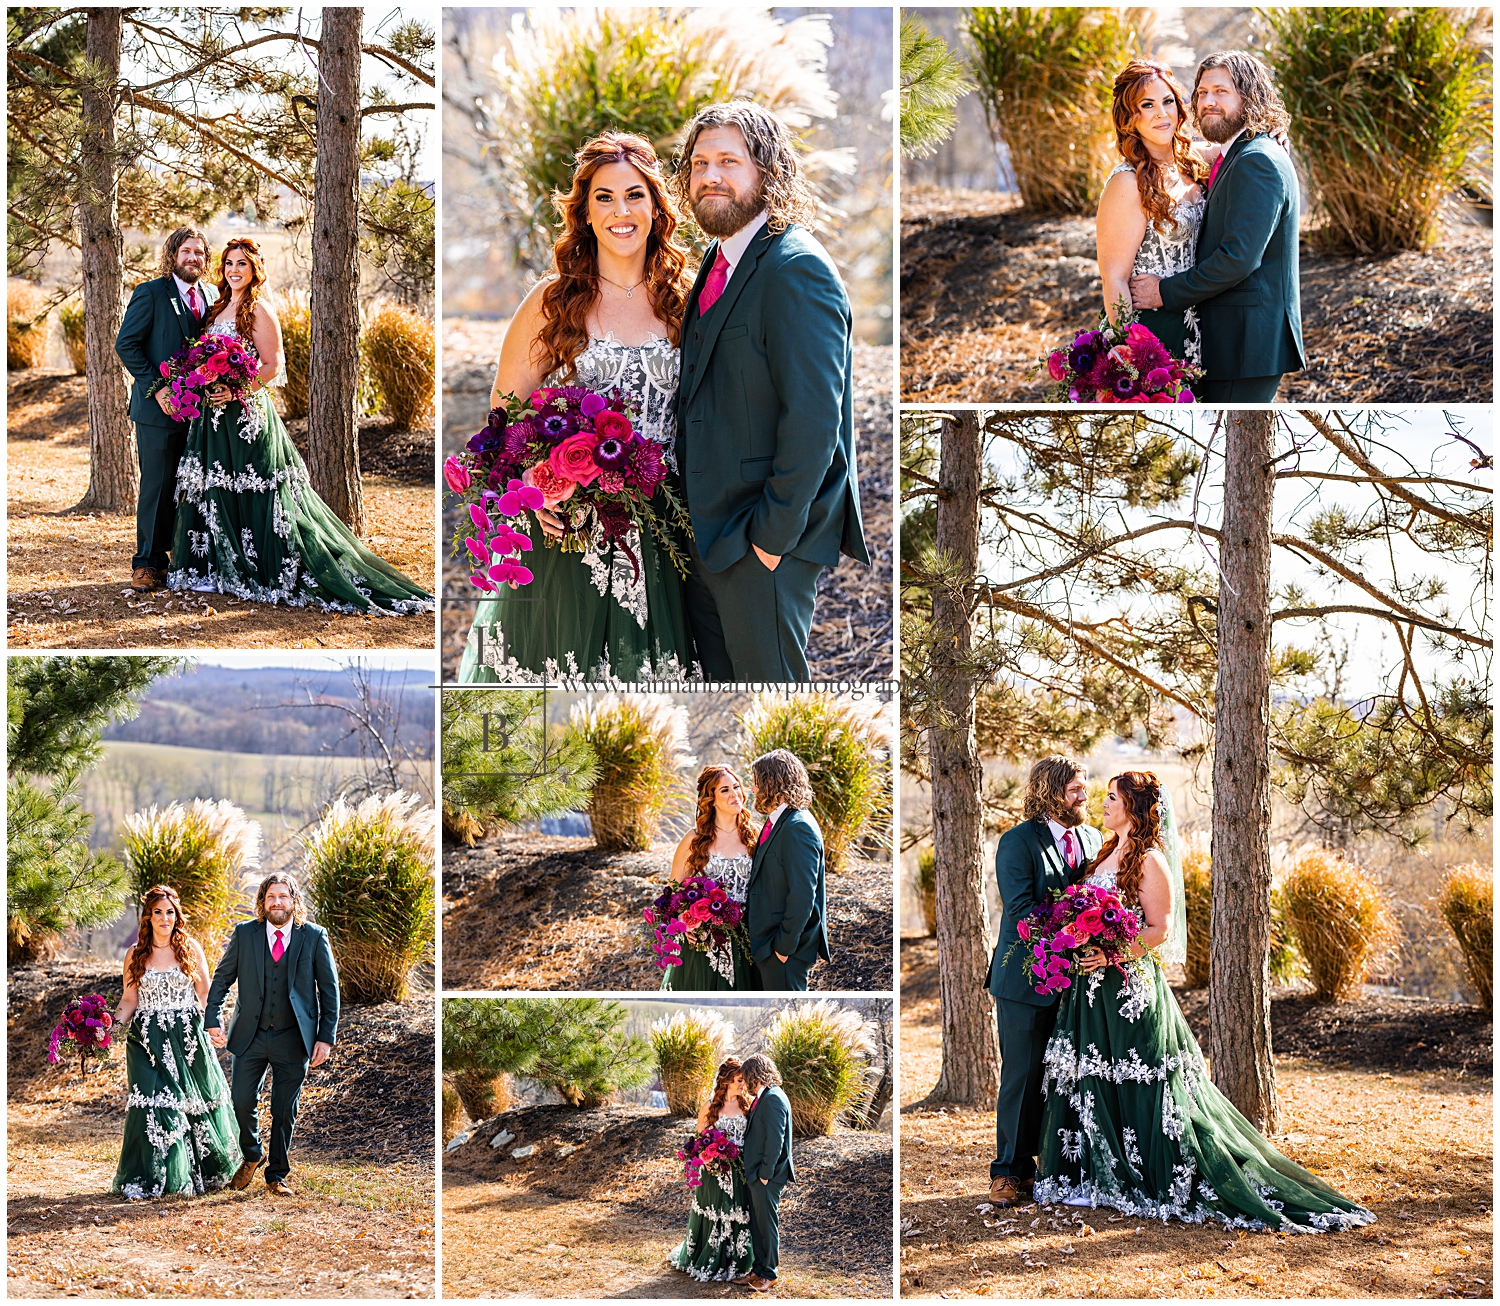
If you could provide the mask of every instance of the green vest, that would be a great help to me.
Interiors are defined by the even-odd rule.
[[[274,961],[267,936],[262,932],[262,945],[264,949],[264,994],[261,1012],[260,1028],[264,1030],[284,1030],[294,1028],[296,1023],[289,999],[289,956],[291,936],[291,922],[283,930],[283,953],[280,963]]]

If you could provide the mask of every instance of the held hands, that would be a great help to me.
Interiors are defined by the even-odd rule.
[[[775,555],[765,552],[756,545],[752,544],[753,551],[768,571],[774,572],[781,561],[781,555]]]
[[[222,1049],[227,1044],[227,1037],[223,1028],[215,1026],[207,1031],[212,1046],[217,1049]]]
[[[319,1041],[315,1043],[310,1063],[310,1068],[316,1068],[325,1062],[331,1054],[332,1048],[330,1044]]]
[[[1159,291],[1160,278],[1156,276],[1143,275],[1130,277],[1130,291],[1133,308],[1137,311],[1162,307],[1162,300]]]

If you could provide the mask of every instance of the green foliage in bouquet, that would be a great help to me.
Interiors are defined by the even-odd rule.
[[[1477,183],[1487,193],[1491,184],[1492,64],[1489,53],[1492,22],[1490,9],[1423,7],[1345,7],[1272,8],[1261,11],[1275,36],[1268,56],[1291,121],[1290,133],[1314,206],[1324,221],[1314,232],[1328,245],[1366,256],[1427,248],[1438,238],[1444,203],[1467,183]]]
[[[766,1030],[763,1051],[771,1057],[782,1075],[782,1086],[790,1103],[795,1136],[827,1136],[840,1115],[865,1103],[874,1089],[872,1061],[877,1044],[873,1026],[856,1013],[828,999],[812,1003],[791,1003],[779,1011]]]
[[[435,813],[411,793],[398,792],[368,797],[353,807],[338,798],[306,841],[309,905],[314,918],[327,929],[340,974],[341,991],[349,1002],[374,1004],[405,999],[411,969],[429,956],[434,936]]]
[[[738,719],[745,735],[741,750],[747,774],[753,758],[775,749],[787,749],[802,761],[813,792],[811,811],[822,832],[828,873],[838,874],[855,842],[865,837],[881,849],[891,847],[892,785],[889,737],[876,713],[832,694],[793,695],[762,693]]]
[[[735,1033],[732,1023],[712,1010],[694,1008],[657,1019],[651,1026],[650,1043],[667,1101],[668,1112],[673,1116],[694,1117],[707,1100],[713,1087],[716,1069],[734,1047]]]
[[[597,847],[610,851],[644,851],[659,834],[661,815],[682,795],[678,774],[686,759],[686,710],[659,696],[609,694],[594,703],[578,703],[572,708],[566,738],[589,747],[598,766],[587,806]]]
[[[599,770],[590,744],[573,733],[547,724],[545,694],[532,690],[475,690],[442,695],[443,729],[442,737],[443,821],[445,837],[471,845],[488,831],[534,818],[564,813],[584,806]]]
[[[591,1109],[605,1104],[620,1090],[638,1087],[653,1077],[653,1054],[645,1039],[625,1033],[628,1011],[620,1002],[591,998],[544,998],[536,999],[446,999],[443,1004],[443,1069],[451,1074],[467,1070],[515,1074],[554,1089],[570,1105]]]

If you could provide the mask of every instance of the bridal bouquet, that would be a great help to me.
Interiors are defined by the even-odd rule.
[[[1054,383],[1047,393],[1047,403],[1191,403],[1196,400],[1189,386],[1202,376],[1201,369],[1173,358],[1156,335],[1126,312],[1119,313],[1119,326],[1102,317],[1098,328],[1078,334],[1069,347],[1052,350],[1040,364]]]
[[[545,508],[559,515],[567,525],[559,547],[580,553],[613,541],[625,551],[639,580],[640,562],[626,542],[631,529],[649,530],[684,577],[689,565],[673,528],[685,533],[691,527],[687,512],[670,485],[661,445],[635,430],[635,411],[618,389],[606,396],[580,387],[547,387],[532,392],[525,404],[512,395],[491,412],[487,426],[469,439],[465,451],[446,459],[444,481],[470,512],[453,539],[454,555],[466,548],[476,569],[470,580],[483,591],[494,592],[499,584],[525,585],[533,579],[530,570],[520,564],[519,555],[533,547],[529,536],[498,520]]]
[[[228,387],[234,400],[242,400],[259,371],[260,365],[255,356],[229,336],[216,334],[191,341],[170,358],[162,362],[159,369],[167,385],[157,388],[168,392],[171,418],[178,421],[189,421],[200,415],[209,388],[221,384]]]
[[[748,958],[749,949],[742,905],[734,901],[719,882],[709,876],[693,876],[685,879],[678,888],[660,895],[651,907],[643,909],[646,938],[653,950],[657,966],[663,970],[683,964],[682,950],[684,946],[708,953],[717,971],[733,980],[732,947],[737,946]]]
[[[1050,902],[1040,904],[1016,924],[1020,941],[1015,947],[1030,946],[1031,957],[1028,963],[1036,993],[1051,995],[1071,986],[1075,951],[1097,946],[1104,954],[1108,963],[1126,975],[1124,960],[1141,929],[1140,917],[1125,907],[1114,890],[1080,883],[1053,894]]]
[[[684,1147],[677,1150],[676,1157],[684,1163],[684,1180],[689,1189],[701,1186],[703,1174],[726,1176],[732,1173],[741,1155],[741,1147],[729,1139],[725,1132],[715,1127],[710,1127],[701,1133],[690,1136]]]
[[[76,1047],[80,1061],[80,1073],[87,1074],[87,1062],[92,1059],[102,1061],[110,1059],[112,1038],[110,1032],[113,1022],[106,999],[102,995],[93,994],[71,1000],[65,1010],[62,1019],[51,1033],[47,1057],[48,1063],[55,1064],[61,1061],[60,1048],[63,1041],[71,1041]]]

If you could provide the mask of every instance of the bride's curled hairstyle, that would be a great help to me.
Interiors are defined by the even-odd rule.
[[[689,843],[685,872],[688,877],[703,874],[716,836],[715,791],[725,776],[739,782],[737,775],[728,766],[710,765],[702,769],[697,779],[697,802],[694,831]],[[746,849],[754,849],[758,833],[746,808],[742,807],[736,817],[736,830]]]
[[[244,292],[235,316],[235,329],[244,340],[250,340],[255,307],[267,282],[264,260],[257,242],[251,237],[235,237],[227,242],[220,256],[215,303],[211,310],[214,318],[229,304],[231,291],[224,273],[224,264],[231,250],[242,250],[250,261],[252,272],[250,284]]]
[[[156,885],[146,891],[142,899],[138,937],[129,954],[127,976],[131,985],[138,986],[147,968],[151,953],[155,945],[151,915],[156,904],[161,901],[167,901],[175,911],[175,919],[169,942],[180,969],[191,977],[195,973],[188,947],[190,937],[186,930],[186,922],[177,892],[169,886]]]
[[[741,1071],[741,1063],[739,1059],[729,1056],[718,1066],[712,1095],[706,1110],[706,1128],[714,1128],[728,1095],[731,1081]]]
[[[1165,166],[1153,158],[1135,127],[1145,87],[1154,79],[1164,82],[1176,100],[1177,125],[1172,140],[1174,166],[1183,174],[1201,183],[1209,175],[1193,151],[1188,131],[1188,100],[1168,65],[1154,61],[1131,60],[1114,81],[1112,115],[1119,151],[1123,159],[1133,166],[1142,207],[1150,224],[1163,235],[1175,223],[1176,205],[1168,192]]]
[[[1153,772],[1125,771],[1114,777],[1111,781],[1128,814],[1130,823],[1130,845],[1122,852],[1116,877],[1116,886],[1122,896],[1137,897],[1143,874],[1145,855],[1153,848],[1161,849],[1161,784]],[[1103,863],[1114,850],[1119,840],[1115,831],[1109,831],[1090,869]]]
[[[679,345],[690,282],[685,273],[687,250],[675,238],[679,220],[668,196],[659,159],[649,141],[631,133],[606,132],[586,142],[577,152],[570,191],[554,193],[552,200],[564,226],[553,248],[552,269],[555,274],[542,293],[543,321],[532,360],[543,365],[547,373],[561,371],[569,382],[576,377],[575,361],[589,345],[588,319],[601,293],[597,239],[588,219],[592,177],[601,167],[618,162],[629,165],[640,174],[652,200],[652,228],[647,240],[644,278],[648,296],[658,318],[667,325],[671,345]]]

